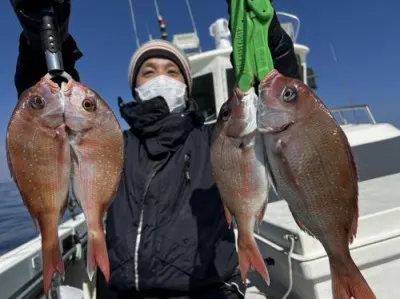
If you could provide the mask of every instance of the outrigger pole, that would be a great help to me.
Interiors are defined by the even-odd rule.
[[[165,22],[163,18],[160,13],[159,8],[157,1],[158,0],[154,0],[154,3],[158,19],[159,26],[161,35],[161,39],[167,40],[168,34],[166,30],[166,27]]]
[[[128,1],[130,8],[132,23],[134,33],[137,47],[138,49],[140,46],[139,36],[138,38],[136,23],[134,13],[132,2],[132,0],[128,0]]]

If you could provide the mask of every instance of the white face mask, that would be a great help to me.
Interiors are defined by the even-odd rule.
[[[155,97],[160,96],[164,98],[169,107],[170,112],[182,112],[185,108],[187,96],[186,95],[186,84],[183,83],[177,80],[165,75],[159,75],[152,79],[151,79],[139,87],[134,89],[136,92],[140,100],[144,101],[149,100]]]

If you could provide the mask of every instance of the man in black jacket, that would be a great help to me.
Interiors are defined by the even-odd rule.
[[[212,175],[209,154],[211,136],[214,126],[204,124],[194,100],[191,99],[192,79],[188,60],[182,52],[170,43],[162,40],[155,40],[145,44],[133,54],[129,68],[129,84],[136,102],[120,103],[121,115],[131,128],[124,132],[126,151],[124,169],[117,195],[108,212],[106,223],[106,235],[111,273],[109,284],[105,283],[102,273],[97,270],[97,298],[209,298],[244,298],[245,288],[240,278],[233,230],[229,229],[225,219],[221,200]],[[35,6],[22,9],[25,14],[17,13],[24,28],[20,38],[19,53],[15,76],[15,83],[18,94],[38,81],[48,71],[34,27],[25,16],[33,14],[40,5]],[[298,68],[292,42],[282,29],[275,14],[269,30],[269,44],[276,68],[285,75],[298,78]],[[60,24],[63,29],[61,36],[64,68],[74,79],[79,80],[79,75],[74,64],[82,55],[68,30],[70,4],[68,0],[59,4],[55,4]]]

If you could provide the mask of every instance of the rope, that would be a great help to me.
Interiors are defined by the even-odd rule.
[[[285,235],[284,238],[291,241],[291,244],[290,249],[288,255],[288,259],[289,277],[289,286],[287,291],[283,297],[282,299],[286,299],[289,295],[292,289],[293,283],[293,274],[291,257],[294,249],[294,245],[296,238],[295,236],[290,234],[291,235]]]

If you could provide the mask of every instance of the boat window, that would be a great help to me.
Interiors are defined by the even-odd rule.
[[[207,74],[203,75],[193,78],[192,97],[195,100],[199,107],[199,110],[202,111],[206,122],[212,120],[216,119],[215,102],[215,93],[213,81],[213,76],[212,72]]]

